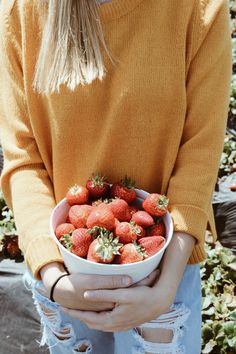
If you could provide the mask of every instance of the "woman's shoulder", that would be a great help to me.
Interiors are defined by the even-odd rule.
[[[230,23],[229,6],[228,0],[195,0],[195,22],[196,26],[195,30],[198,34],[198,46],[203,41],[205,37],[209,34],[212,27],[218,29],[222,28],[222,32],[227,31]]]
[[[215,18],[217,14],[221,11],[222,8],[229,8],[228,1],[229,0],[195,0],[195,7],[197,12],[198,10],[200,21],[201,21],[203,26],[207,24]]]

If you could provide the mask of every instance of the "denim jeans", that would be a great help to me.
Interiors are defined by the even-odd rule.
[[[135,328],[128,331],[111,333],[89,329],[85,324],[68,316],[61,310],[59,305],[50,301],[44,294],[45,289],[42,282],[34,279],[28,269],[24,274],[23,279],[25,286],[32,291],[32,296],[41,319],[42,331],[41,345],[47,344],[51,354],[87,353],[96,354],[142,354],[146,353],[167,354],[201,354],[201,298],[200,267],[197,263],[196,265],[187,265],[177,292],[175,300],[169,312],[148,323],[143,324],[140,328],[156,328],[169,329],[173,331],[173,337],[170,343],[153,343],[145,341],[141,336],[139,331]]]

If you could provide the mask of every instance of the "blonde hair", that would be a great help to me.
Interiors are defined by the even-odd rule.
[[[47,95],[54,92],[59,92],[60,85],[64,84],[71,90],[73,90],[79,85],[89,84],[96,79],[103,80],[105,73],[105,69],[101,51],[102,47],[112,61],[112,58],[106,45],[100,20],[96,0],[40,0],[41,14],[44,14],[44,25],[41,45],[36,66],[33,84],[34,89],[39,93]]]

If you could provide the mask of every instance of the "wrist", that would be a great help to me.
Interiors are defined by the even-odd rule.
[[[46,288],[47,289],[51,288],[57,278],[63,274],[67,273],[66,272],[64,265],[61,263],[56,262],[52,262],[52,263],[47,264],[40,269],[40,273],[42,280],[43,283]]]
[[[157,282],[154,284],[154,288],[161,288],[166,295],[174,299],[179,285],[181,281],[183,274],[189,258],[191,254],[195,243],[195,239],[191,235],[184,233],[178,232],[174,232],[173,237],[168,247],[165,252],[159,268],[160,268],[161,272]]]

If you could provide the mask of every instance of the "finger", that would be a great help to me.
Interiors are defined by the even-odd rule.
[[[110,316],[110,312],[108,311],[99,312],[85,311],[70,309],[62,307],[61,308],[65,313],[74,318],[78,319],[83,322],[88,323],[89,326],[98,326],[104,324],[109,321]]]
[[[119,289],[115,290],[86,290],[84,293],[84,298],[92,302],[104,302],[123,303],[127,303],[127,299],[129,299],[129,293],[128,289]]]
[[[132,284],[133,284],[132,278],[126,275],[110,275],[112,276],[104,275],[97,275],[75,274],[74,277],[77,278],[77,282],[83,287],[86,289],[114,289],[128,287]]]
[[[141,286],[151,286],[153,283],[157,278],[160,275],[160,271],[161,270],[157,269],[152,272],[145,278],[138,282],[133,284],[132,287]]]

